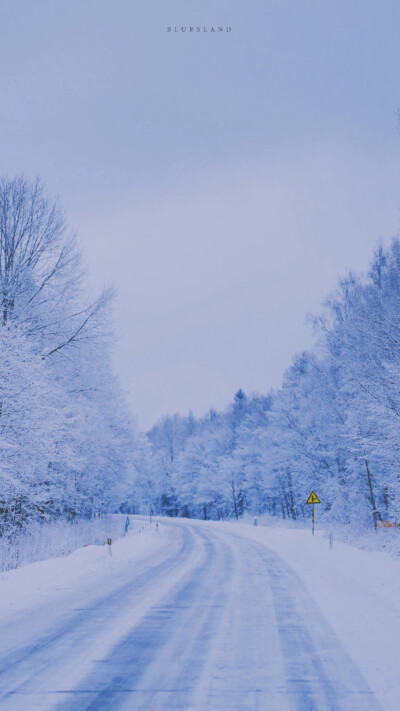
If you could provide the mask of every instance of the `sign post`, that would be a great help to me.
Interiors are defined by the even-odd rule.
[[[306,501],[306,504],[312,505],[312,534],[314,537],[315,519],[315,513],[314,504],[320,504],[321,502],[319,498],[313,490]]]

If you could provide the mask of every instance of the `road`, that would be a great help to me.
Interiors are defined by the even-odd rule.
[[[0,710],[7,711],[56,709],[60,711],[148,711],[169,710],[204,711],[378,711],[379,705],[361,674],[297,575],[274,553],[258,542],[200,523],[174,521],[160,528],[160,536],[168,536],[168,544],[157,554],[133,568],[129,574],[98,589],[86,585],[77,597],[57,609],[51,601],[40,606],[30,618],[20,617],[0,631]]]

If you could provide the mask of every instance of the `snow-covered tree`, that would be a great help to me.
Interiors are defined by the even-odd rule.
[[[33,518],[90,516],[96,513],[117,509],[134,487],[134,480],[138,477],[137,452],[142,446],[142,439],[128,413],[110,364],[110,304],[112,289],[106,289],[95,299],[88,299],[85,286],[85,273],[75,238],[69,234],[59,205],[50,199],[40,181],[31,182],[19,177],[0,180],[0,480],[1,486],[0,531],[15,525],[25,525]]]

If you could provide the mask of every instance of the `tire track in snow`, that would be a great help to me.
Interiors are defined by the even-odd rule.
[[[56,707],[60,711],[86,711],[114,709],[153,708],[187,709],[189,699],[207,657],[211,640],[226,597],[225,587],[229,582],[227,575],[232,555],[226,545],[209,540],[207,531],[199,531],[204,537],[206,556],[191,578],[178,586],[166,596],[162,604],[154,606],[145,618],[118,644],[107,658],[97,664],[95,669],[78,689],[70,694],[68,699]]]
[[[58,675],[65,679],[68,675],[59,670],[67,669],[69,664],[76,665],[81,649],[87,648],[87,640],[107,633],[107,625],[112,623],[116,614],[122,616],[129,625],[130,610],[141,610],[139,617],[143,616],[151,605],[163,594],[165,587],[169,588],[176,584],[179,575],[186,574],[186,567],[191,568],[197,546],[196,540],[199,535],[185,529],[178,551],[174,551],[160,563],[131,578],[111,593],[91,601],[89,607],[76,609],[61,620],[56,628],[45,634],[33,639],[32,643],[24,645],[0,657],[0,702],[2,710],[8,703],[10,708],[17,708],[16,696],[29,694],[29,686],[37,687],[42,679],[51,679]]]

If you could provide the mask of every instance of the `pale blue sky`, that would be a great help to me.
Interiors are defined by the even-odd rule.
[[[88,261],[93,289],[110,280],[118,288],[116,366],[140,423],[146,427],[164,413],[192,409],[199,415],[211,405],[223,408],[237,388],[265,391],[278,384],[295,351],[308,346],[312,340],[304,319],[308,311],[318,311],[320,302],[346,268],[364,269],[377,240],[397,233],[400,222],[400,137],[396,114],[400,103],[400,2],[239,0],[112,0],[0,0],[0,140],[1,172],[41,176],[51,191],[61,196],[71,225],[77,229]],[[231,25],[230,34],[167,34],[166,25]]]

